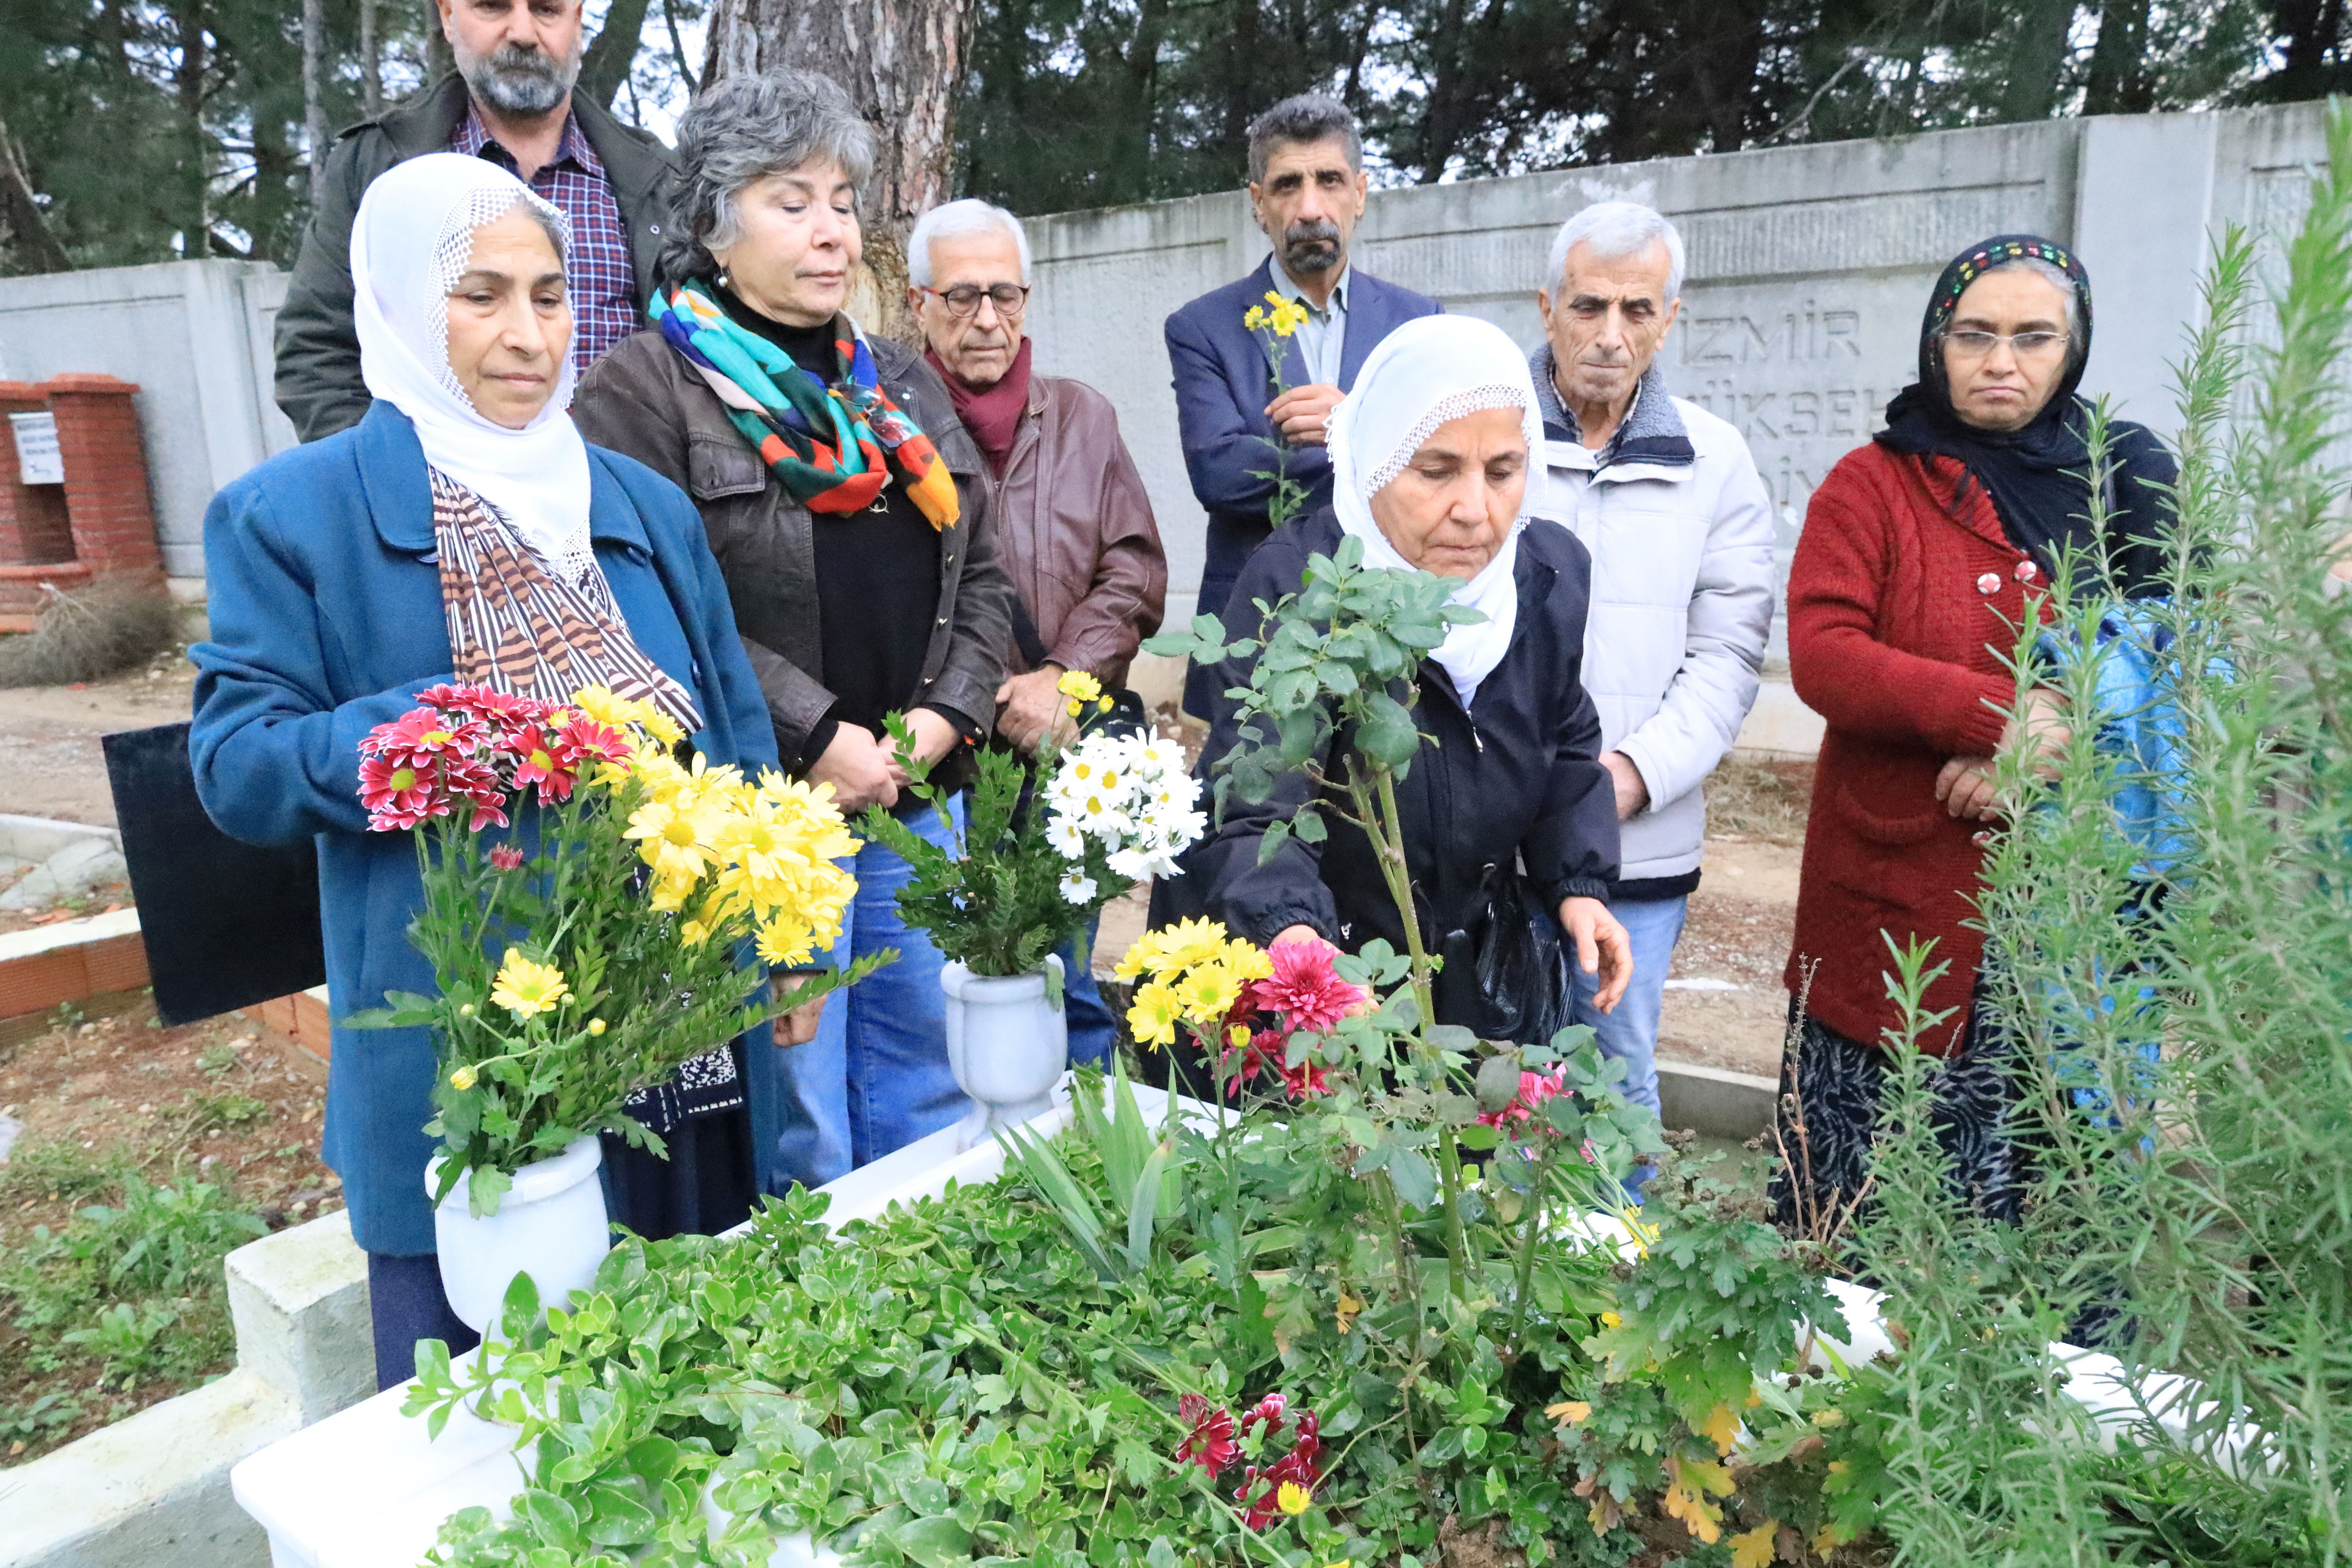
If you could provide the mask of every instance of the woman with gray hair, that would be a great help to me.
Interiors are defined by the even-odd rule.
[[[864,334],[843,309],[862,250],[857,196],[872,168],[871,134],[840,87],[820,75],[785,70],[720,82],[699,98],[679,126],[681,180],[652,316],[657,326],[616,347],[583,382],[573,416],[591,439],[636,458],[684,487],[698,505],[788,770],[827,786],[846,813],[879,804],[929,836],[945,831],[912,794],[885,733],[885,717],[903,714],[933,779],[955,788],[966,747],[987,733],[1009,633],[1011,585],[998,561],[982,465],[935,373],[912,351]],[[761,1060],[751,1089],[764,1190],[824,1183],[959,1119],[966,1106],[946,1062],[940,954],[923,931],[901,924],[895,900],[911,868],[879,844],[866,844],[852,868],[860,886],[833,961],[895,948],[901,956],[826,1009],[814,1042]]]

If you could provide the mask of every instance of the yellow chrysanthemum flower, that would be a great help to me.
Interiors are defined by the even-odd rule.
[[[617,728],[625,728],[644,723],[644,714],[654,710],[649,703],[625,698],[600,685],[582,688],[573,694],[572,703],[577,710],[599,722]]]
[[[1223,960],[1227,943],[1227,930],[1219,922],[1203,919],[1184,920],[1160,931],[1160,961],[1152,973],[1164,973]]]
[[[1062,695],[1083,703],[1094,701],[1103,696],[1102,685],[1093,674],[1083,670],[1071,670],[1064,674],[1056,683],[1056,689]]]
[[[1114,979],[1130,983],[1156,971],[1161,950],[1162,932],[1147,931],[1131,944],[1114,967]]]
[[[1255,944],[1240,939],[1234,939],[1226,943],[1216,962],[1240,981],[1271,978],[1273,971],[1268,954]]]
[[[455,1068],[449,1075],[449,1081],[454,1088],[461,1091],[472,1089],[478,1080],[477,1071],[470,1064]]]
[[[1128,1016],[1131,1033],[1138,1042],[1152,1047],[1173,1045],[1177,1026],[1184,1016],[1184,1009],[1173,988],[1160,980],[1150,980],[1137,989]]]
[[[1301,1514],[1311,1505],[1312,1494],[1307,1488],[1292,1481],[1283,1481],[1277,1488],[1276,1500],[1277,1508],[1286,1514],[1294,1516]]]
[[[520,1019],[554,1011],[568,994],[568,985],[560,968],[529,960],[519,949],[509,949],[495,980],[490,1000]]]
[[[1187,1019],[1214,1022],[1222,1019],[1239,998],[1243,982],[1223,964],[1207,964],[1187,972],[1174,988]]]
[[[639,855],[661,880],[692,883],[720,858],[717,845],[733,818],[721,802],[694,797],[691,791],[681,788],[666,799],[655,798],[633,811],[623,837],[639,842]]]

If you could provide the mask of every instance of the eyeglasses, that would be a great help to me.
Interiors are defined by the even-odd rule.
[[[969,318],[975,315],[983,298],[992,303],[999,316],[1011,318],[1023,313],[1030,289],[1030,286],[999,283],[985,289],[967,283],[943,291],[919,285],[919,289],[942,300],[953,317]]]
[[[1942,334],[1948,352],[1955,357],[1972,360],[1988,357],[1998,344],[2008,343],[2020,359],[2042,357],[2059,351],[2069,340],[2069,333],[2046,331],[2031,331],[2005,335],[1979,330],[1957,330]]]

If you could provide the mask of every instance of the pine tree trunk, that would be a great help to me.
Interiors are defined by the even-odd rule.
[[[301,0],[301,79],[310,179],[310,196],[314,208],[321,202],[325,189],[325,166],[328,152],[328,132],[322,97],[322,60],[325,49],[323,0]]]
[[[574,90],[592,99],[600,108],[610,108],[622,84],[629,79],[638,51],[639,38],[650,0],[614,0],[605,14],[603,25],[587,49]]]
[[[180,172],[185,207],[183,216],[182,258],[203,259],[211,254],[209,209],[210,143],[203,121],[211,60],[204,0],[178,0],[170,12],[178,57],[173,71],[173,86],[185,162]]]
[[[906,238],[920,214],[951,197],[954,152],[952,109],[961,67],[971,0],[718,0],[711,14],[704,86],[738,75],[791,66],[829,76],[845,89],[875,132],[876,166],[860,201],[865,262],[851,289],[850,311],[865,330],[913,342],[915,326],[906,309]]]
[[[383,87],[381,48],[376,31],[376,0],[360,0],[358,5],[363,116],[372,121],[383,110]]]
[[[17,146],[4,123],[0,121],[0,229],[4,229],[16,271],[27,273],[69,270],[72,262],[47,227]]]

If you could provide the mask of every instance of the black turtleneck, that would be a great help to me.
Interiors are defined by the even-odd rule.
[[[841,722],[857,723],[881,739],[884,715],[913,707],[940,604],[941,536],[908,497],[903,482],[894,479],[870,507],[845,515],[812,512],[824,683],[837,699],[831,711],[812,731],[797,767],[806,769],[829,743]],[[805,370],[832,384],[840,374],[831,323],[802,329],[764,317],[721,288],[716,296],[733,321],[773,344]],[[973,717],[937,709],[967,735],[978,732]]]

